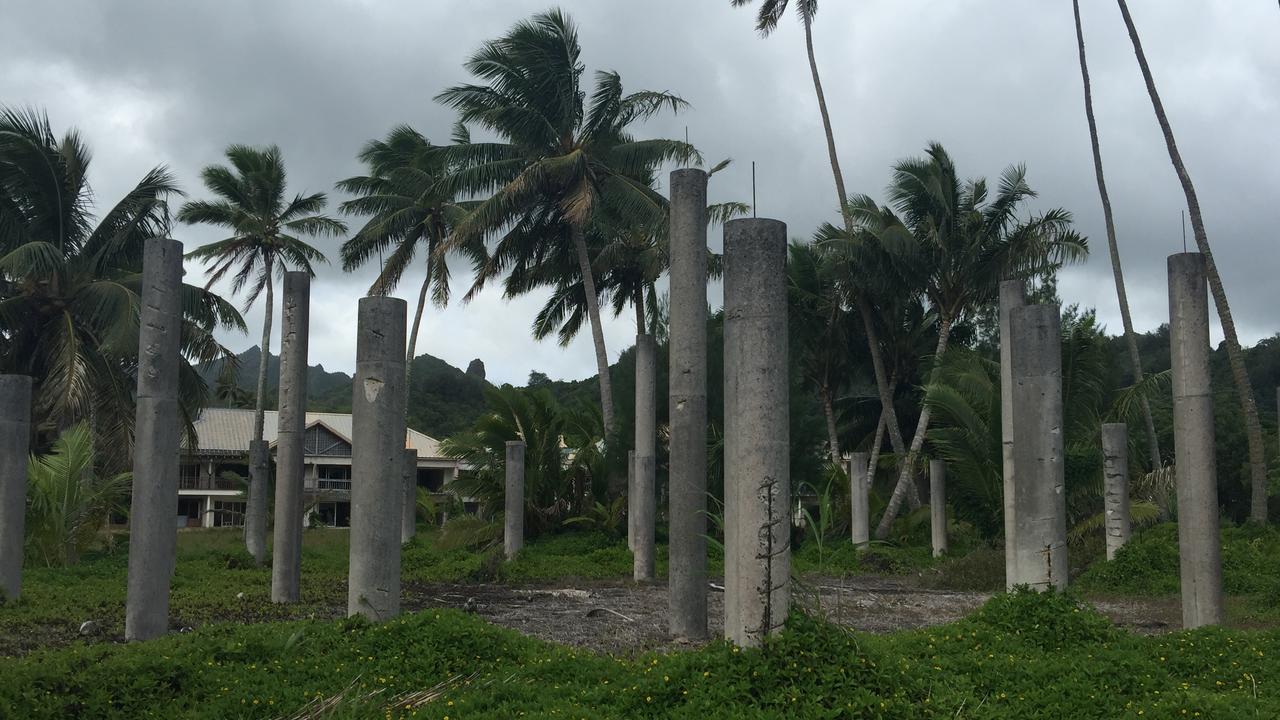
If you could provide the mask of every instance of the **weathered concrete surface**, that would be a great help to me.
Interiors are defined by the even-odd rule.
[[[1010,280],[999,283],[999,313],[1000,335],[1002,458],[1003,462],[1003,509],[1004,517],[1006,584],[1008,589],[1013,589],[1016,575],[1016,529],[1014,521],[1014,499],[1015,493],[1013,443],[1013,420],[1012,347],[1010,317],[1013,309],[1025,305],[1025,283],[1021,280]]]
[[[307,372],[309,333],[310,276],[305,272],[285,272],[283,286],[280,373],[279,381],[277,457],[272,558],[272,579],[271,600],[276,603],[294,603],[300,600],[300,588],[304,481],[304,439],[306,420]]]
[[[32,378],[25,375],[0,375],[0,603],[17,600],[21,595],[28,460],[31,436],[30,423],[32,400]]]
[[[851,539],[856,548],[866,548],[870,540],[869,496],[869,453],[861,452],[853,452],[850,458],[848,470],[850,481],[851,515]]]
[[[630,500],[635,505],[629,505],[628,514],[634,533],[631,549],[635,555],[635,580],[653,580],[653,563],[656,510],[656,404],[657,346],[653,336],[640,332],[636,340],[634,460],[631,469],[633,496]]]
[[[790,604],[790,479],[787,293],[785,269],[787,241],[785,224],[774,219],[737,219],[726,223],[724,237],[724,384],[725,554],[725,637],[740,646],[753,647],[784,627]]]
[[[1171,365],[1181,587],[1184,627],[1189,628],[1221,624],[1223,617],[1222,576],[1215,454],[1215,439],[1212,394],[1209,364],[1209,319],[1204,257],[1197,253],[1181,253],[1168,257]]]
[[[1101,426],[1101,435],[1104,464],[1104,516],[1106,540],[1106,555],[1108,560],[1114,560],[1117,550],[1129,541],[1131,531],[1129,491],[1129,465],[1127,425],[1123,423],[1106,423]]]
[[[636,456],[635,463],[636,472],[635,507],[637,519],[635,543],[633,554],[633,579],[638,582],[652,582],[655,578],[655,521],[656,501],[654,481],[655,477],[655,457],[649,456]]]
[[[359,614],[375,621],[387,620],[400,613],[400,582],[402,506],[404,499],[403,469],[406,432],[405,342],[406,302],[390,297],[366,297],[359,300],[355,373],[352,409],[353,420],[350,561],[347,615]]]
[[[1065,589],[1068,579],[1066,536],[1066,503],[1064,465],[1060,315],[1058,305],[1034,305],[1012,309],[1011,314],[1013,429],[1015,477],[1014,504],[1016,552],[1014,585],[1026,585],[1035,590]]]
[[[268,550],[266,541],[268,508],[267,498],[270,481],[271,463],[269,443],[264,440],[251,440],[249,450],[249,486],[247,490],[244,532],[246,548],[258,566],[266,564]]]
[[[707,638],[706,452],[707,304],[707,173],[697,169],[684,169],[671,172],[669,316],[669,407],[670,429],[669,488],[669,591],[670,631],[674,637],[695,640]]]
[[[404,498],[402,510],[401,543],[408,543],[413,539],[416,533],[417,515],[417,466],[418,454],[416,449],[406,448],[404,452],[403,480],[404,486]]]
[[[505,511],[504,534],[504,553],[507,560],[514,559],[522,549],[524,544],[525,471],[525,458],[526,444],[522,441],[507,441],[505,449]]]
[[[134,452],[128,566],[125,635],[127,640],[146,640],[168,632],[169,590],[175,563],[179,457],[181,425],[178,404],[178,381],[180,364],[182,244],[170,239],[152,238],[145,244],[141,296]]]
[[[948,550],[946,503],[946,470],[944,462],[939,459],[931,459],[929,463],[930,479],[930,505],[932,553],[934,557],[939,557],[945,554]]]

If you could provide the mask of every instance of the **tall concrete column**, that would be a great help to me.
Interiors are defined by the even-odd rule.
[[[272,601],[276,603],[297,603],[300,598],[300,578],[305,471],[304,462],[309,331],[310,277],[306,272],[292,271],[285,273],[283,285],[277,443],[277,468],[275,488],[275,515],[272,556]]]
[[[672,636],[697,640],[707,637],[706,452],[707,304],[707,173],[698,169],[682,169],[671,172],[669,307],[669,419],[670,428],[669,515],[669,590],[670,628]]]
[[[1171,363],[1180,571],[1184,627],[1189,628],[1220,624],[1223,619],[1222,578],[1215,452],[1215,435],[1209,364],[1209,320],[1204,257],[1197,253],[1181,253],[1168,257]]]
[[[355,373],[352,409],[353,422],[351,513],[348,616],[359,614],[377,622],[392,618],[400,613],[401,530],[404,496],[403,471],[406,436],[405,301],[394,297],[367,297],[359,299]]]
[[[175,563],[181,418],[178,405],[178,379],[180,367],[182,244],[170,239],[155,238],[145,241],[140,316],[132,490],[128,560],[125,636],[127,640],[146,640],[168,632],[169,590]]]
[[[1000,283],[999,292],[1000,358],[1001,378],[1001,413],[1003,477],[1003,505],[1006,588],[1013,589],[1018,574],[1016,568],[1014,506],[1013,409],[1011,314],[1013,309],[1025,305],[1025,283],[1021,280],[1008,280]]]
[[[266,542],[268,509],[267,496],[270,486],[270,470],[271,466],[269,444],[266,440],[250,440],[248,461],[249,481],[244,519],[244,533],[246,548],[258,566],[264,565],[267,558],[267,546]]]
[[[725,637],[739,646],[753,647],[784,627],[789,610],[790,555],[789,386],[786,262],[787,242],[786,225],[773,219],[734,219],[724,226],[724,370],[725,566]]]
[[[1113,560],[1118,549],[1128,542],[1131,533],[1129,491],[1129,466],[1127,424],[1121,423],[1108,423],[1101,426],[1101,436],[1104,465],[1104,514],[1107,560]]]
[[[1060,315],[1058,305],[1027,305],[1011,311],[1015,486],[1014,495],[1016,584],[1043,591],[1050,588],[1065,589],[1068,579],[1066,536],[1066,501],[1064,467]]]
[[[32,378],[24,375],[0,375],[0,604],[20,598],[25,535],[24,531],[27,485],[28,457],[31,436],[30,429],[30,418],[32,402]]]
[[[507,560],[513,560],[522,549],[524,544],[525,469],[525,456],[526,444],[522,441],[507,441],[505,452],[505,503],[504,552]]]
[[[946,503],[946,471],[944,462],[939,459],[931,459],[929,463],[930,479],[930,507],[932,552],[934,557],[942,557],[948,550]]]
[[[404,498],[402,510],[401,543],[408,543],[413,539],[416,533],[417,512],[417,468],[418,454],[416,449],[406,448],[404,452],[404,464],[403,468]]]
[[[657,347],[653,335],[639,333],[636,340],[636,374],[634,460],[632,468],[634,495],[631,499],[634,504],[628,508],[628,518],[634,518],[634,575],[636,581],[651,581],[654,576],[654,546],[656,515],[656,377]]]
[[[636,480],[635,495],[635,511],[637,518],[634,554],[633,555],[633,579],[637,582],[652,582],[655,578],[655,523],[656,499],[654,482],[655,476],[655,458],[651,454],[635,457]]]
[[[851,538],[855,547],[864,549],[868,546],[870,539],[869,496],[870,479],[869,474],[869,453],[861,452],[853,452],[849,462],[850,493],[851,501]]]

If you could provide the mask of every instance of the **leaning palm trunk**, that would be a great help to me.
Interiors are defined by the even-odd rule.
[[[264,561],[266,552],[267,506],[268,478],[254,471],[260,469],[250,457],[250,478],[244,523],[246,549],[260,565]],[[267,278],[265,285],[266,300],[257,383],[253,440],[261,442],[264,438],[265,411],[264,407],[270,350],[270,338],[274,305],[271,261],[267,259],[264,272]]]
[[[833,131],[814,51],[811,18],[805,17],[804,24],[806,51],[825,135],[830,163],[846,233],[852,236],[853,222],[849,213],[847,195],[836,149]],[[886,423],[895,452],[900,455],[905,451],[904,444],[884,369],[883,357],[872,322],[869,305],[863,297],[859,296],[858,301],[869,351],[872,359],[883,412],[887,413]],[[919,505],[918,495],[913,492],[910,497],[913,507]]]
[[[1079,0],[1073,0],[1073,6],[1084,94],[1086,116],[1089,130],[1097,183],[1103,209],[1108,245],[1127,348],[1135,379],[1135,384],[1140,383],[1144,376],[1126,292],[1110,200],[1104,176],[1099,139],[1093,107],[1090,78],[1088,70],[1079,5]],[[1162,466],[1160,449],[1148,399],[1144,395],[1140,401],[1148,443],[1150,467],[1154,470]],[[1163,497],[1160,506],[1162,514],[1168,514],[1168,497]]]
[[[841,458],[841,452],[839,442],[837,425],[834,411],[832,393],[828,385],[824,383],[820,391],[820,397],[826,421],[829,438],[830,455],[831,461],[839,465]]]
[[[606,437],[610,437],[615,430],[613,402],[607,352],[604,339],[598,299],[589,256],[582,227],[575,225],[571,229],[573,240],[577,253],[596,357],[600,390],[602,414]],[[611,495],[616,496],[626,488],[619,487],[616,479],[611,477],[610,488]]]
[[[1221,323],[1227,347],[1228,357],[1239,400],[1245,416],[1251,475],[1251,520],[1261,525],[1267,522],[1267,472],[1262,433],[1257,409],[1234,322],[1222,282],[1209,245],[1195,189],[1178,150],[1172,130],[1158,93],[1134,23],[1125,0],[1117,0],[1126,26],[1173,166],[1184,191],[1198,251],[1204,256],[1208,283]]]
[[[409,386],[408,382],[411,376],[412,365],[416,352],[416,347],[419,331],[425,308],[428,292],[432,279],[432,269],[430,256],[428,256],[426,275],[421,287],[407,349],[406,360],[406,391]]]
[[[876,529],[876,539],[883,539],[887,537],[910,486],[914,486],[913,467],[921,451],[930,420],[930,405],[922,401],[922,408],[909,451],[905,459],[899,466],[899,477],[886,509]],[[951,320],[940,315],[938,340],[929,380],[931,385],[937,381],[942,365],[943,356],[947,347],[952,325]]]

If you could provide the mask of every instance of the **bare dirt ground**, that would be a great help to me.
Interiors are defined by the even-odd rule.
[[[465,610],[489,621],[544,640],[619,655],[688,647],[672,641],[667,630],[667,590],[665,584],[586,583],[559,587],[518,587],[483,584],[408,584],[403,588],[405,609],[448,607]],[[916,588],[910,579],[871,576],[839,579],[809,579],[796,592],[796,601],[840,624],[861,631],[881,633],[948,623],[965,616],[990,598],[990,593]],[[1098,601],[1094,606],[1118,624],[1135,632],[1152,633],[1177,629],[1180,625],[1178,599],[1125,599]],[[710,636],[721,636],[724,593],[713,589],[709,594]]]

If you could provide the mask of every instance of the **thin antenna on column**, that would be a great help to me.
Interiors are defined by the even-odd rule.
[[[1183,248],[1185,254],[1187,252],[1186,233],[1186,223],[1185,210],[1181,211],[1182,225],[1182,234]]]
[[[752,208],[753,218],[757,218],[756,177],[756,165],[755,161],[752,161]]]

